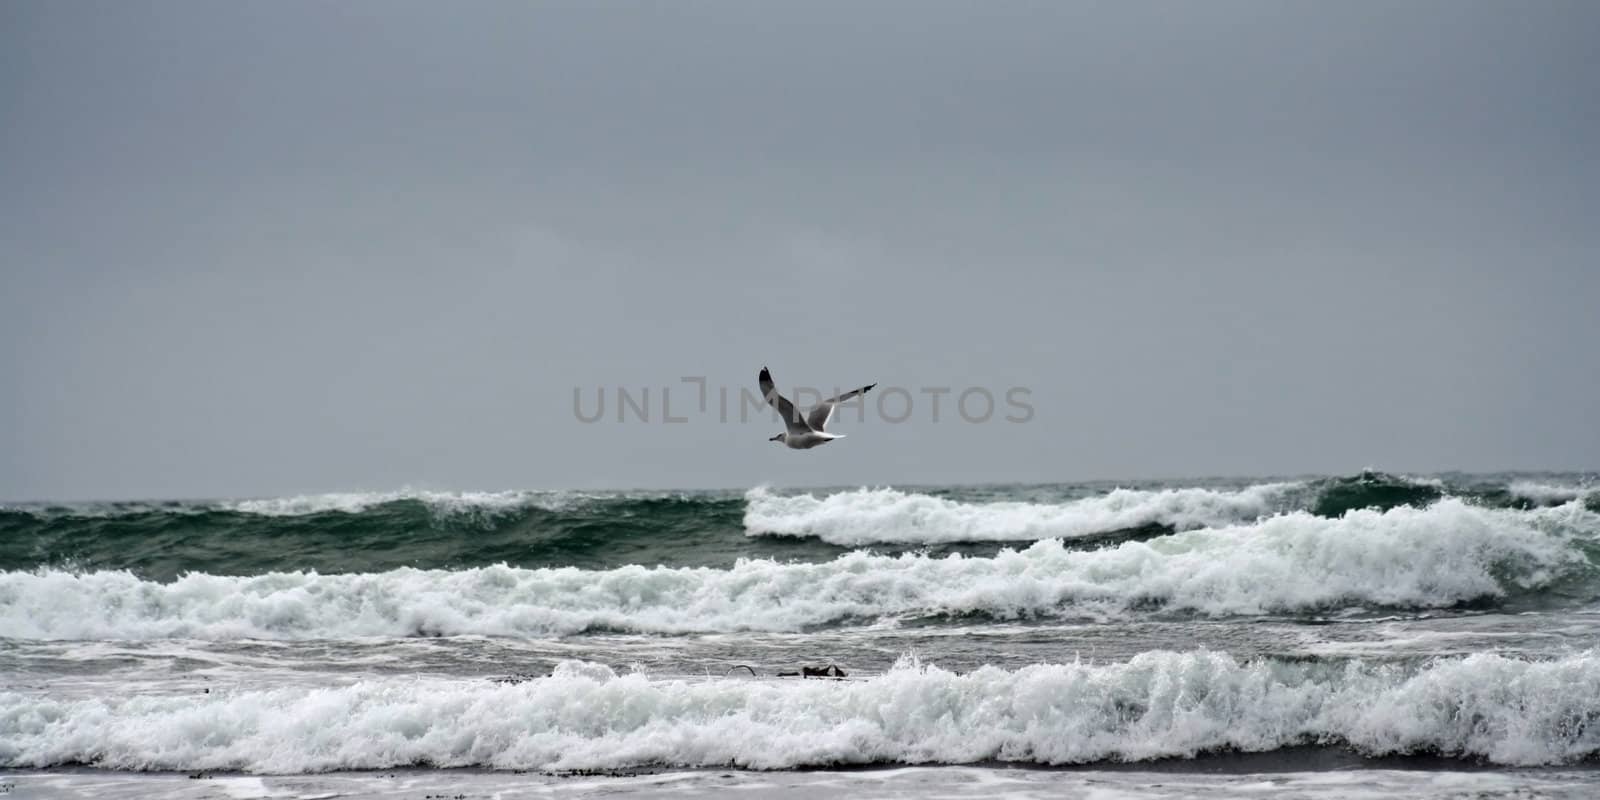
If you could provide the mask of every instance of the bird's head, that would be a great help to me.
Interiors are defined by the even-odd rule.
[[[786,433],[779,433],[770,438],[769,441],[780,442],[780,443],[785,441]]]

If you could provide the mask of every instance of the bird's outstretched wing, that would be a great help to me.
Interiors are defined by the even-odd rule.
[[[801,416],[795,408],[792,402],[777,392],[774,382],[767,367],[763,367],[759,375],[758,382],[763,395],[769,404],[778,411],[789,433],[798,434],[810,433],[812,429]]]
[[[822,403],[812,409],[808,414],[807,423],[812,429],[821,432],[831,420],[837,404],[863,394],[875,387],[876,383],[852,391],[841,394]]]

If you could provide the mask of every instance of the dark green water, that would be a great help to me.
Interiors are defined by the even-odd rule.
[[[0,508],[0,569],[127,570],[149,580],[170,580],[182,574],[251,575],[279,571],[314,571],[322,574],[383,572],[401,567],[456,569],[502,564],[520,567],[571,566],[599,570],[627,564],[728,567],[740,560],[827,561],[853,549],[815,534],[749,536],[745,515],[749,505],[796,492],[764,494],[752,501],[741,490],[643,493],[514,492],[470,495],[419,492],[384,495],[333,495],[261,501],[174,501],[151,503],[14,504]],[[849,511],[880,515],[885,525],[924,524],[905,541],[869,542],[873,552],[991,555],[1004,546],[1049,535],[1058,524],[1072,547],[1091,548],[1220,523],[1246,524],[1272,514],[1301,510],[1322,517],[1337,517],[1351,510],[1425,506],[1449,495],[1491,508],[1528,509],[1568,502],[1575,496],[1600,511],[1600,493],[1585,493],[1585,475],[1403,477],[1369,471],[1357,475],[1296,481],[1258,502],[1238,503],[1242,509],[1203,510],[1201,525],[1179,513],[1163,513],[1177,491],[1213,492],[1219,505],[1268,481],[1222,480],[906,489],[905,493],[943,503],[933,511],[959,513],[974,541],[948,540],[935,522],[910,518],[928,509],[896,509],[893,498],[865,496]],[[1074,504],[1084,506],[1120,487],[1151,508],[1136,524],[1074,522]],[[991,507],[1048,518],[1035,535],[1007,535],[984,527],[982,516]],[[825,532],[830,520],[798,523]],[[930,530],[927,540],[916,541],[919,530]],[[843,490],[817,490],[818,497]]]
[[[1401,476],[1370,471],[1350,476],[991,486],[665,492],[405,492],[233,500],[0,506],[0,768],[239,771],[285,775],[420,766],[508,769],[811,767],[918,763],[1119,764],[1183,757],[1216,766],[1244,750],[1282,767],[1304,758],[1449,758],[1526,767],[1593,763],[1600,742],[1600,501],[1584,474]],[[841,681],[804,680],[795,671],[829,664],[849,672]]]

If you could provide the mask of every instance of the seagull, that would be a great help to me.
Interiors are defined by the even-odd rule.
[[[804,417],[799,414],[791,401],[778,393],[769,370],[763,366],[758,379],[761,391],[767,402],[775,408],[783,419],[787,430],[772,437],[768,440],[779,442],[792,449],[809,449],[845,436],[826,432],[824,428],[831,419],[837,405],[841,402],[863,394],[875,387],[876,383],[838,395],[816,406]]]

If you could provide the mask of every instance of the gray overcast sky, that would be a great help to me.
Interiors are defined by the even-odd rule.
[[[1592,469],[1600,465],[1600,4],[1581,2],[760,3],[12,2],[0,9],[0,498],[191,497],[366,489],[888,484],[1394,470]],[[848,440],[803,453],[769,443],[773,421],[660,423],[659,390],[674,385],[674,413],[695,411],[684,375],[738,391],[767,363],[782,386],[1029,387],[1036,415],[1025,424],[932,419],[925,394],[906,423],[842,421]],[[652,423],[614,421],[616,387],[652,388]],[[583,425],[572,414],[575,386],[589,403],[607,386],[608,421]]]

